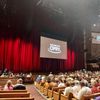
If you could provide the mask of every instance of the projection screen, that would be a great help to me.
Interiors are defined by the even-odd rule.
[[[45,58],[49,58],[62,59],[67,59],[67,42],[66,42],[59,40],[54,39],[41,36],[40,41],[40,57]]]

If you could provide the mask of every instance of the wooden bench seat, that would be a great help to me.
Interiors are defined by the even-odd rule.
[[[48,88],[44,88],[43,93],[46,97],[48,94]]]
[[[60,96],[65,87],[54,87],[53,90],[53,99],[56,100],[60,100]]]
[[[15,78],[4,77],[0,77],[0,86],[4,86],[8,80],[11,80],[13,84],[16,84],[17,82],[17,80],[18,78],[13,77]]]
[[[58,100],[78,100],[74,98],[73,99],[73,95],[74,94],[70,93],[69,94],[65,96],[65,95],[60,93],[59,96],[60,99]]]
[[[12,90],[8,91],[4,90],[1,90],[0,93],[18,93],[16,92],[20,93],[24,93],[28,91],[26,90]]]
[[[0,98],[0,100],[34,100],[34,98],[33,97],[30,97],[26,98]]]
[[[100,93],[93,93],[95,94],[85,95],[81,98],[83,99],[81,100],[88,100],[93,99],[98,96],[100,96]]]
[[[68,100],[68,96],[64,96],[62,93],[60,96],[60,100]]]
[[[52,90],[48,89],[48,97],[51,98],[52,98]]]
[[[16,98],[25,97],[30,97],[30,93],[0,93],[0,98],[11,98],[18,97]]]
[[[95,100],[93,99],[97,97],[100,96],[100,93],[92,93],[94,94],[89,94],[85,95],[80,99],[83,100],[90,100],[92,99]],[[72,96],[71,97],[70,96],[71,100],[77,100],[79,99],[75,98],[73,94],[71,92]]]
[[[59,100],[59,92],[53,91],[53,99],[55,100]]]
[[[44,89],[44,87],[42,86],[40,86],[40,92],[43,93]]]

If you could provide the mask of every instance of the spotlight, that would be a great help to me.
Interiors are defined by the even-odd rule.
[[[93,24],[94,27],[96,27],[96,24]]]

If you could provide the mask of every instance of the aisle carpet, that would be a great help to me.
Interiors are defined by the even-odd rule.
[[[33,86],[35,85],[26,85],[27,89],[31,94],[32,98],[33,96],[35,100],[47,100],[38,90]]]

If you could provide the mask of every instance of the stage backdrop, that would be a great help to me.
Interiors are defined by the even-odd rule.
[[[25,38],[24,39],[19,36],[12,38],[14,37],[10,37],[8,38],[4,36],[0,36],[1,37],[0,40],[0,70],[4,70],[4,68],[6,68],[14,72],[47,72],[51,71],[54,72],[65,71],[77,69],[81,69],[83,66],[83,60],[82,53],[80,51],[81,47],[79,48],[77,48],[77,45],[72,46],[68,44],[67,48],[66,49],[67,59],[64,60],[60,59],[54,59],[44,58],[40,58],[40,36],[38,32],[38,34],[34,33],[35,34],[31,34],[33,35],[29,37],[29,40],[27,40],[27,37]],[[77,44],[78,43],[74,41],[74,43],[75,43]]]

